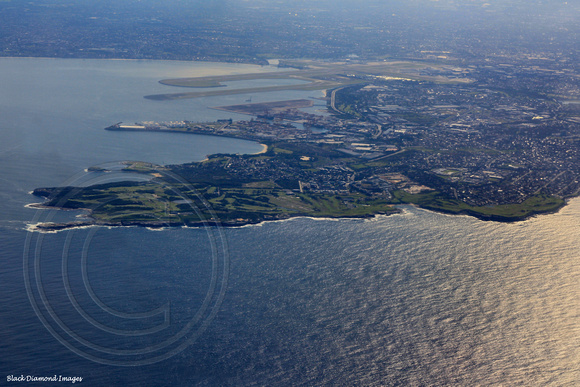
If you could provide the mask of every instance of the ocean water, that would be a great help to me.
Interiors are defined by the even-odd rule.
[[[193,119],[206,120],[241,116],[206,108],[243,102],[248,96],[240,95],[193,100],[160,102],[142,99],[143,95],[175,91],[157,83],[158,79],[196,74],[253,71],[253,67],[179,62],[0,59],[0,297],[0,381],[10,384],[7,377],[82,377],[87,385],[225,385],[530,386],[576,386],[580,380],[580,199],[573,199],[561,212],[511,224],[484,222],[470,217],[444,215],[404,206],[401,214],[367,220],[331,220],[302,218],[232,229],[198,228],[151,230],[140,228],[89,228],[46,234],[26,232],[28,223],[50,216],[73,217],[77,213],[52,213],[23,207],[37,200],[28,193],[34,188],[74,181],[89,166],[129,159],[165,163],[199,160],[211,152],[258,152],[260,144],[223,138],[152,133],[112,133],[101,129],[118,121]],[[292,91],[252,96],[254,101],[318,97],[317,93]]]

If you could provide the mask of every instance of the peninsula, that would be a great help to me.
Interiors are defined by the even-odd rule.
[[[396,204],[409,204],[444,213],[469,215],[485,220],[510,222],[523,220],[535,215],[557,211],[571,198],[580,195],[580,123],[578,105],[545,94],[526,92],[493,83],[488,74],[457,68],[451,74],[446,67],[421,68],[422,80],[375,74],[352,74],[349,82],[328,91],[324,106],[330,114],[312,114],[298,109],[314,105],[313,100],[274,101],[265,103],[217,107],[222,110],[251,115],[252,119],[243,121],[223,120],[205,123],[187,121],[119,123],[105,129],[112,131],[154,131],[223,136],[256,141],[267,146],[267,152],[253,155],[216,154],[204,161],[156,168],[139,164],[126,164],[125,171],[149,174],[152,179],[143,183],[121,182],[78,189],[72,187],[36,189],[34,194],[48,198],[44,206],[89,209],[91,219],[83,224],[162,226],[213,224],[236,226],[299,216],[318,217],[366,217],[397,212]],[[161,177],[166,172],[181,177],[184,182],[168,186]],[[77,223],[68,225],[44,225],[49,228],[76,227]]]

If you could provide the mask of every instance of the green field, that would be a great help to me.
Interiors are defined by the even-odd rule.
[[[297,193],[289,193],[271,181],[253,182],[241,188],[222,188],[211,185],[197,185],[194,192],[191,187],[179,186],[168,187],[152,182],[138,184],[125,182],[94,186],[81,189],[70,188],[54,189],[55,196],[45,205],[63,208],[90,210],[92,218],[99,224],[157,223],[182,224],[193,224],[216,217],[223,223],[236,223],[243,224],[276,219],[283,219],[296,216],[323,217],[366,217],[381,213],[392,213],[397,211],[385,199],[376,198],[371,200],[359,194],[354,194],[341,196]],[[203,203],[198,197],[204,197],[208,203]]]
[[[534,215],[545,213],[554,212],[560,209],[566,203],[563,199],[552,196],[542,195],[532,196],[521,203],[479,207],[471,206],[463,202],[457,200],[453,200],[443,197],[440,193],[434,192],[423,194],[412,195],[402,191],[396,191],[392,203],[413,204],[426,209],[452,214],[462,214],[474,216],[478,218],[486,220],[505,221],[513,221],[522,220]]]

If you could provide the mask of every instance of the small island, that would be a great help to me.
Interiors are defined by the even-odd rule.
[[[144,226],[150,227],[216,225],[237,226],[300,216],[333,218],[368,217],[398,213],[396,205],[409,204],[444,213],[469,215],[484,220],[507,222],[521,221],[535,215],[559,211],[569,198],[580,195],[580,125],[578,105],[562,102],[552,96],[489,85],[489,79],[482,81],[465,69],[455,68],[456,76],[443,67],[423,68],[424,77],[412,79],[378,74],[379,68],[362,75],[365,66],[359,66],[356,74],[349,74],[349,83],[327,91],[325,100],[295,100],[217,107],[218,109],[251,115],[251,120],[234,121],[230,119],[203,123],[190,121],[119,123],[105,128],[110,131],[152,131],[220,136],[256,141],[268,147],[264,153],[250,155],[216,154],[201,162],[155,167],[139,163],[128,163],[124,169],[129,172],[147,174],[151,178],[146,182],[120,182],[81,188],[68,187],[36,189],[34,194],[48,199],[44,206],[73,209],[89,209],[91,218],[85,222],[40,226],[53,230],[82,225]],[[330,114],[314,114],[299,110],[317,103]],[[164,173],[182,177],[180,182],[168,184],[163,178]],[[470,74],[476,79],[472,82],[463,81]],[[91,168],[93,173],[107,173],[97,168]]]

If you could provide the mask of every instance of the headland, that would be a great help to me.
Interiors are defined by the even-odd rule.
[[[370,216],[395,213],[397,204],[410,204],[447,214],[463,214],[490,221],[513,222],[560,210],[568,198],[580,196],[580,125],[577,121],[577,105],[563,103],[545,95],[518,92],[507,86],[501,89],[477,82],[468,82],[470,69],[437,67],[400,62],[387,64],[310,64],[309,69],[268,74],[247,74],[216,78],[165,80],[167,84],[184,87],[235,79],[300,76],[313,82],[331,82],[337,87],[328,90],[325,107],[330,114],[320,115],[299,110],[314,105],[314,100],[275,101],[215,107],[222,110],[251,115],[251,120],[204,122],[189,121],[118,123],[105,129],[112,131],[152,131],[210,135],[252,140],[265,145],[264,151],[253,155],[215,154],[201,162],[164,166],[165,170],[182,177],[188,186],[161,187],[157,172],[139,165],[126,165],[126,171],[151,174],[153,178],[145,183],[118,182],[112,185],[83,188],[70,197],[71,187],[35,190],[35,194],[49,198],[45,206],[68,208],[90,208],[93,224],[143,226],[216,224],[237,226],[300,216],[333,218]]]

